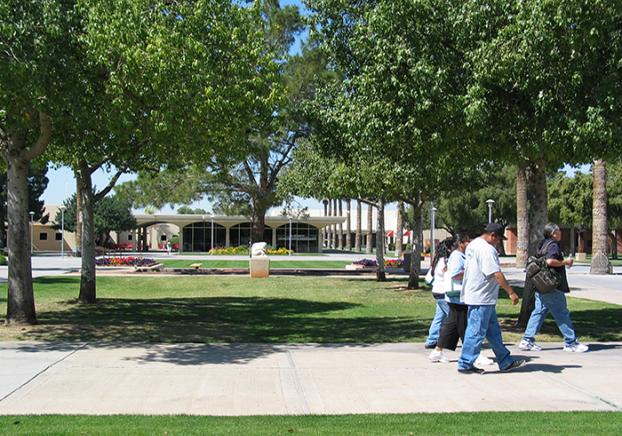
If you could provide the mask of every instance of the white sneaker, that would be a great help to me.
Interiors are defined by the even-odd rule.
[[[541,351],[542,349],[541,347],[534,342],[526,340],[522,340],[519,344],[519,349],[523,350],[524,351]]]
[[[590,349],[589,348],[586,344],[582,344],[577,341],[577,342],[574,343],[570,345],[565,345],[563,349],[564,351],[569,352],[581,353],[586,352]]]
[[[495,362],[491,359],[485,356],[480,354],[476,360],[474,364],[477,366],[484,366],[493,365],[494,363]]]
[[[449,361],[444,355],[442,351],[441,351],[434,350],[430,353],[429,358],[432,362],[439,363],[449,363]]]

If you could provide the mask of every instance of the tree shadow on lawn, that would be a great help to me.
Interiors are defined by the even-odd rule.
[[[196,298],[124,299],[99,299],[95,305],[85,305],[72,301],[64,303],[65,310],[39,312],[39,323],[23,334],[27,339],[56,342],[69,342],[92,341],[114,343],[204,343],[217,342],[240,343],[370,343],[407,341],[417,336],[424,336],[430,320],[405,317],[355,317],[336,317],[334,313],[355,308],[361,305],[344,302],[320,302],[282,298],[236,297]]]
[[[622,341],[622,307],[618,308],[605,308],[596,310],[592,309],[588,310],[575,310],[571,311],[571,319],[576,332],[579,337],[588,337],[592,340],[600,342]],[[501,324],[504,331],[522,334],[524,329],[516,325],[518,314],[499,311],[498,316]],[[551,314],[548,314],[546,319],[542,327],[541,332],[546,334],[557,335],[562,338],[561,334]]]

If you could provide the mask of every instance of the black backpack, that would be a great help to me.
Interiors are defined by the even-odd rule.
[[[526,279],[531,280],[536,289],[541,293],[548,293],[561,287],[561,278],[559,273],[554,269],[548,266],[545,256],[548,246],[554,241],[549,241],[540,249],[537,256],[532,256],[528,258],[526,268]]]

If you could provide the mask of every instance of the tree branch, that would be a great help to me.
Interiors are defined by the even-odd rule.
[[[112,178],[107,186],[103,190],[98,193],[94,195],[94,202],[98,202],[99,201],[103,198],[110,192],[117,182],[121,175],[127,171],[127,167],[122,169],[117,171],[117,172]]]
[[[42,111],[38,111],[39,121],[39,125],[40,131],[39,136],[33,147],[24,152],[23,156],[27,161],[31,161],[44,152],[50,142],[52,130],[52,121],[50,116],[46,113]]]

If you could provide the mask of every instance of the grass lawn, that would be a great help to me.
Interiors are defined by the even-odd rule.
[[[587,254],[589,255],[586,255],[586,260],[582,262],[575,259],[575,263],[577,264],[586,265],[590,265],[591,263],[591,254]],[[622,266],[622,259],[615,259],[609,258],[610,261],[613,266]]]
[[[201,263],[202,268],[248,268],[248,260],[194,260],[172,259],[159,259],[158,262],[169,268],[189,268],[191,264],[197,263]],[[313,268],[336,269],[343,269],[347,265],[352,263],[348,261],[300,260],[275,260],[271,259],[270,264],[270,268]]]
[[[198,276],[159,277],[132,276],[122,277],[102,276],[98,278],[98,304],[86,305],[77,303],[79,276],[55,276],[36,279],[34,284],[39,324],[27,327],[0,326],[0,340],[155,342],[171,343],[190,342],[337,343],[369,343],[421,341],[425,339],[434,310],[434,301],[429,290],[406,291],[404,278],[380,283],[372,279],[313,277],[276,277],[260,280],[242,277]],[[622,341],[622,306],[570,298],[569,305],[576,328],[583,341]],[[511,341],[517,340],[521,332],[514,329],[513,324],[519,311],[519,306],[511,306],[507,297],[499,301],[498,312],[505,332],[504,339]],[[553,321],[549,318],[538,341],[558,341],[562,340]],[[6,313],[6,292],[0,298],[0,313]]]
[[[585,434],[596,435],[618,435],[622,429],[622,414],[610,412],[573,412],[543,413],[539,412],[503,413],[482,413],[361,415],[321,416],[202,417],[196,416],[62,416],[0,416],[0,434],[13,435],[17,434],[40,435],[68,434],[109,435],[149,435],[153,434],[168,435],[264,435],[268,434],[337,435],[411,435],[415,434],[438,435],[454,434],[513,435],[538,434],[553,435]]]

